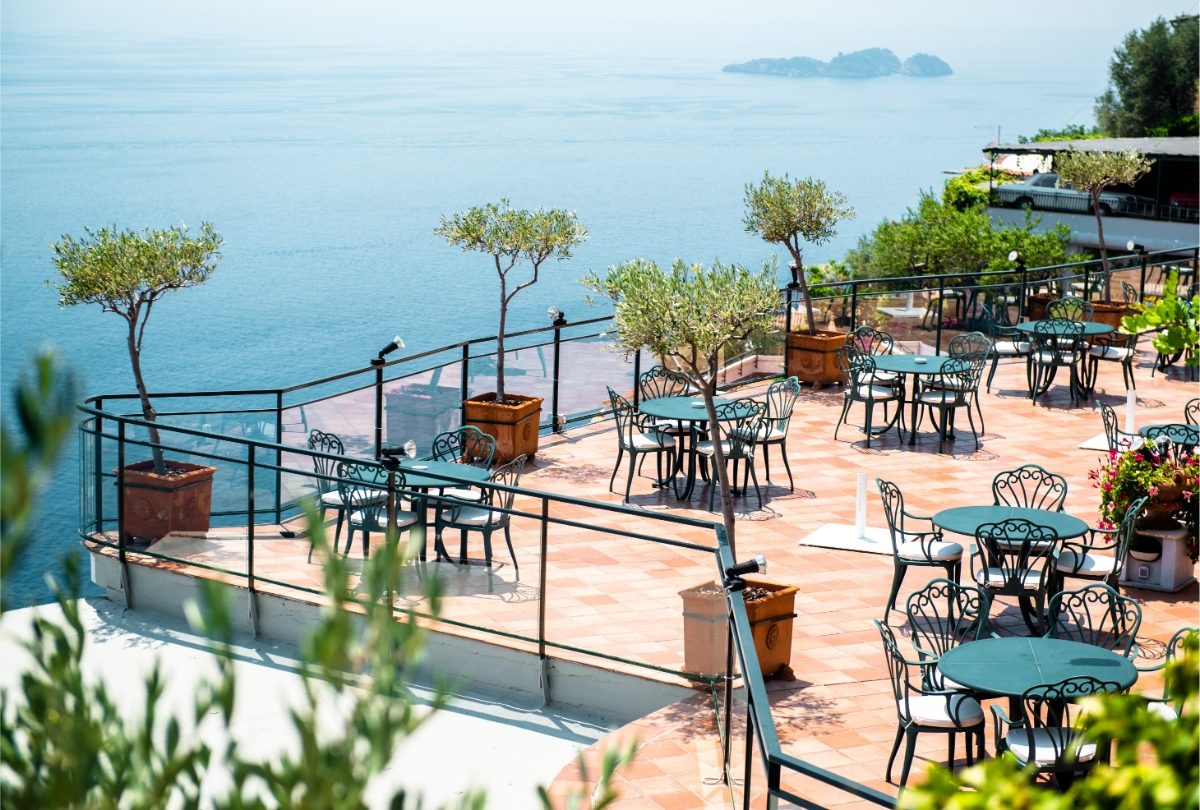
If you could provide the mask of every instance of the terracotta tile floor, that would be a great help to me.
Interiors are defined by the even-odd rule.
[[[1098,496],[1087,476],[1101,454],[1078,446],[1102,431],[1099,414],[1089,403],[1072,408],[1064,381],[1035,403],[1026,398],[1023,364],[1002,360],[991,393],[982,395],[987,430],[977,447],[963,430],[947,455],[938,454],[936,437],[926,432],[914,448],[899,444],[894,433],[864,447],[859,430],[843,426],[839,442],[832,439],[843,396],[837,387],[803,391],[791,423],[788,452],[797,487],[792,493],[775,455],[763,509],[752,500],[738,500],[737,542],[741,559],[761,552],[770,559],[770,579],[798,584],[792,660],[797,681],[768,681],[779,737],[786,752],[887,792],[896,793],[882,778],[896,725],[879,640],[870,620],[880,617],[892,574],[890,557],[797,545],[797,540],[827,523],[853,524],[855,475],[860,471],[899,482],[914,512],[929,514],[947,506],[988,503],[994,474],[1032,461],[1067,477],[1070,487],[1065,510],[1094,523]],[[714,576],[711,553],[634,541],[596,530],[556,524],[549,531],[546,573],[547,636],[550,640],[679,671],[683,657],[678,591]],[[600,751],[614,739],[638,739],[637,762],[619,774],[620,808],[725,807],[732,795],[720,778],[721,751],[709,692],[700,689],[693,697],[636,721],[586,752],[594,776]],[[539,604],[537,523],[517,517],[513,533],[520,573],[515,569],[502,542],[496,543],[496,568],[418,565],[407,603],[419,607],[418,576],[438,575],[445,585],[444,616],[459,622],[534,636]],[[612,503],[621,501],[607,489],[615,453],[612,423],[605,421],[546,438],[522,486]],[[712,520],[703,486],[689,503],[681,503],[638,477],[630,503],[646,515],[608,513],[584,507],[551,507],[553,517],[712,546],[712,533],[653,520],[660,513]],[[1177,595],[1123,588],[1141,604],[1145,618],[1138,638],[1145,658],[1161,656],[1163,644],[1179,626],[1198,624],[1197,587],[1193,583]],[[1177,376],[1151,375],[1149,353],[1139,358],[1137,424],[1180,420],[1185,401],[1200,394],[1200,387]],[[320,569],[306,562],[307,540],[260,537],[256,546],[256,573],[287,593],[286,585],[318,586]],[[212,532],[207,539],[167,538],[153,550],[239,572],[245,571],[245,532],[230,529]],[[857,804],[850,796],[814,782],[787,776],[784,785],[814,801],[837,806]],[[1096,397],[1123,413],[1125,393],[1117,365],[1102,366]],[[924,763],[945,758],[944,738],[920,737],[912,780],[919,780]],[[1001,630],[1020,621],[1014,604],[992,608]],[[575,765],[569,765],[553,785],[559,793],[579,784]],[[878,499],[872,484],[867,525],[884,526]],[[744,743],[741,706],[736,707],[734,756],[740,760]],[[916,570],[907,578],[898,603],[925,581]],[[763,806],[761,768],[754,768],[753,806]],[[1155,691],[1161,682],[1149,674],[1135,688]],[[468,552],[475,559],[483,553],[475,536]],[[518,499],[518,508],[535,509],[532,499]],[[762,391],[760,383],[738,393],[750,396]],[[893,612],[889,620],[903,633],[901,616]],[[740,805],[741,786],[732,791]]]

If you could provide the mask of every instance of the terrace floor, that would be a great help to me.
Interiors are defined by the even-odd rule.
[[[773,485],[764,488],[764,506],[739,498],[736,542],[740,559],[760,553],[769,557],[771,580],[798,585],[791,664],[797,680],[768,680],[780,740],[788,753],[886,792],[897,792],[882,777],[897,723],[878,636],[870,621],[881,617],[893,570],[890,556],[801,545],[797,542],[826,524],[854,524],[856,472],[891,479],[902,487],[911,511],[927,514],[949,506],[991,503],[990,482],[997,472],[1032,462],[1068,478],[1066,511],[1095,524],[1098,496],[1088,476],[1102,452],[1079,447],[1101,433],[1100,415],[1090,403],[1072,407],[1064,381],[1035,403],[1026,398],[1023,363],[1002,360],[991,393],[982,394],[987,429],[977,448],[963,429],[947,454],[939,454],[935,434],[924,433],[914,448],[899,444],[894,433],[864,446],[861,433],[849,425],[832,439],[843,396],[837,387],[803,391],[791,422],[788,451],[797,489],[790,493],[777,454],[772,459]],[[682,662],[679,591],[714,577],[712,555],[632,541],[584,528],[554,526],[550,531],[545,590],[548,638],[563,643],[678,670]],[[600,751],[614,739],[637,737],[640,755],[618,775],[619,808],[726,807],[730,796],[720,777],[720,747],[707,690],[635,722],[586,752],[594,775]],[[431,563],[414,569],[424,576],[435,571],[444,583],[443,615],[458,622],[534,636],[542,592],[538,581],[539,532],[534,522],[516,518],[513,533],[520,573],[513,567],[502,542],[497,543],[494,570]],[[621,499],[607,490],[616,448],[612,422],[602,421],[543,438],[537,460],[527,469],[522,487],[614,503]],[[1196,583],[1175,594],[1122,588],[1141,603],[1144,620],[1138,639],[1144,659],[1161,658],[1164,643],[1178,627],[1199,623]],[[254,566],[262,588],[319,587],[320,566],[306,561],[307,540],[259,535]],[[1200,394],[1200,387],[1177,374],[1150,376],[1152,355],[1146,352],[1139,362],[1137,424],[1181,420],[1185,401]],[[220,530],[203,539],[169,537],[152,547],[156,552],[237,572],[245,569],[245,530]],[[589,521],[711,545],[711,533],[650,520],[555,506],[553,516]],[[708,490],[699,485],[692,501],[681,503],[640,477],[635,479],[631,504],[651,515],[667,512],[716,521],[720,515],[706,511]],[[810,781],[785,776],[785,785],[815,802],[856,807],[853,798]],[[1118,365],[1102,366],[1095,396],[1123,413],[1125,394]],[[944,737],[922,735],[911,781],[919,781],[924,763],[945,758]],[[1000,632],[1024,630],[1014,604],[993,607],[992,617]],[[869,488],[868,526],[885,526],[874,483]],[[566,766],[553,786],[560,793],[580,783],[576,766]],[[926,582],[916,569],[907,578],[897,603]],[[1143,677],[1134,689],[1155,692],[1162,684],[1154,674]],[[752,787],[753,806],[764,806],[760,769]],[[736,728],[735,756],[741,757],[745,732]],[[764,383],[738,390],[739,397],[760,394]],[[890,622],[902,634],[903,614],[891,613]],[[407,603],[420,607],[422,599],[414,589]],[[475,537],[470,556],[482,554]],[[146,564],[179,566],[159,559]]]

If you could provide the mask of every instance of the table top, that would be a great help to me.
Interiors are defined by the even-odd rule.
[[[404,475],[404,487],[411,489],[425,489],[433,487],[453,487],[459,482],[440,477],[444,476],[476,482],[486,481],[490,475],[490,471],[483,468],[456,462],[422,459],[406,460],[401,463],[399,470]]]
[[[872,355],[876,370],[896,373],[920,375],[940,373],[949,356],[938,356],[903,354],[883,354],[881,355]]]
[[[1005,637],[982,639],[961,644],[942,654],[937,667],[946,678],[982,693],[1019,698],[1028,688],[1040,685],[1056,683],[1070,677],[1088,675],[1107,682],[1116,682],[1126,689],[1136,682],[1138,674],[1132,662],[1118,654],[1098,646],[1067,640],[1039,637]]]
[[[703,397],[661,397],[642,401],[639,407],[639,412],[656,418],[679,421],[706,422],[708,418],[707,410],[703,406]],[[734,401],[718,397],[714,399],[714,404],[718,406],[730,403]]]
[[[1082,536],[1087,533],[1089,527],[1085,521],[1066,513],[1032,508],[1023,508],[1004,505],[955,507],[942,510],[933,515],[932,520],[935,525],[949,532],[973,537],[979,525],[987,523],[997,523],[1010,518],[1021,518],[1054,529],[1060,539],[1067,539]]]
[[[1139,435],[1146,436],[1149,430],[1155,428],[1162,428],[1166,427],[1173,428],[1172,433],[1187,436],[1192,444],[1200,444],[1200,426],[1183,423],[1154,423],[1156,424],[1145,425],[1138,429]]]
[[[1114,332],[1114,327],[1108,324],[1089,321],[1074,321],[1083,325],[1083,336],[1095,336]],[[1027,321],[1016,324],[1015,328],[1020,331],[1032,334],[1035,330],[1035,324],[1046,322],[1039,320],[1037,321]]]

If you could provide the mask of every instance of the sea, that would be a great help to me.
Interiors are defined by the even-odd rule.
[[[735,262],[754,267],[776,258],[781,280],[787,271],[783,251],[745,232],[742,222],[744,185],[770,173],[819,178],[845,195],[857,214],[828,242],[805,251],[808,264],[840,257],[879,222],[900,217],[924,189],[939,189],[948,173],[981,163],[983,146],[1048,127],[1091,122],[1091,101],[1103,88],[1103,75],[1075,64],[1042,65],[1026,57],[959,66],[944,78],[798,79],[723,73],[719,54],[684,58],[546,53],[424,53],[201,40],[22,35],[5,32],[0,55],[0,379],[5,422],[12,422],[11,391],[39,348],[54,346],[73,371],[82,395],[133,391],[121,319],[94,306],[59,309],[49,246],[63,235],[108,225],[137,228],[213,223],[225,240],[219,268],[205,285],[170,295],[156,305],[145,339],[144,374],[152,390],[260,388],[287,385],[361,367],[397,333],[414,352],[496,332],[496,277],[488,258],[454,249],[433,233],[443,214],[507,197],[515,207],[559,207],[575,211],[590,235],[569,260],[544,266],[541,280],[513,301],[511,327],[541,326],[552,304],[575,320],[607,313],[585,301],[580,276],[632,258]],[[69,441],[41,502],[33,547],[2,585],[9,605],[37,604],[51,598],[44,577],[64,554],[78,553],[78,448]]]

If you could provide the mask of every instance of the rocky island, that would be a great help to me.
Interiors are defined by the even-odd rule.
[[[746,73],[790,77],[871,78],[896,74],[919,77],[943,76],[952,74],[952,69],[946,62],[934,55],[922,53],[915,54],[902,62],[890,49],[872,48],[849,53],[840,53],[827,62],[812,58],[800,56],[788,58],[761,58],[738,64],[725,65],[723,72]]]

